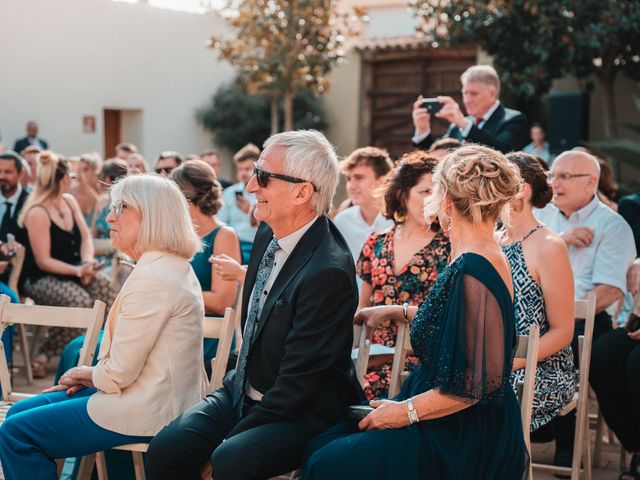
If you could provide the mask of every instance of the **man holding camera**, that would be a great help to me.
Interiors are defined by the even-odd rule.
[[[526,116],[521,112],[503,107],[498,99],[500,91],[500,81],[494,68],[485,64],[469,67],[461,76],[463,102],[467,115],[463,114],[458,104],[452,97],[440,96],[434,99],[424,99],[421,94],[413,105],[412,117],[415,128],[415,134],[412,139],[414,146],[427,150],[435,141],[431,133],[431,116],[449,121],[450,125],[445,137],[455,138],[461,141],[482,144],[505,153],[522,149],[528,143],[528,126]]]

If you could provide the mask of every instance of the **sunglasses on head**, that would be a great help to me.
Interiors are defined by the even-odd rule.
[[[268,172],[259,168],[254,161],[254,169],[253,174],[255,175],[258,185],[262,188],[266,188],[269,182],[269,178],[274,178],[290,183],[310,183],[316,193],[320,190],[310,181],[287,175]]]

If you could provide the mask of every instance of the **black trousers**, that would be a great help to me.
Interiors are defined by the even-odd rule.
[[[285,474],[300,467],[306,446],[319,432],[297,419],[266,424],[243,432],[228,439],[223,440],[238,422],[237,415],[233,407],[231,393],[223,387],[210,394],[163,429],[151,442],[147,456],[147,469],[152,480],[200,479],[200,471],[207,462],[211,462],[214,480],[231,480],[262,479]],[[247,400],[245,404],[245,415],[255,404]]]
[[[590,376],[590,383],[597,397],[600,408],[607,424],[615,433],[626,450],[632,452],[640,452],[640,341],[636,341],[629,338],[625,329],[620,328],[606,334],[598,339],[593,346]]]

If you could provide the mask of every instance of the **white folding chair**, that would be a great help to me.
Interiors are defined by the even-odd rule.
[[[576,409],[576,426],[574,434],[574,442],[573,461],[571,467],[562,467],[554,465],[533,463],[533,470],[547,473],[571,475],[571,480],[578,480],[582,471],[586,480],[591,480],[591,453],[589,441],[588,412],[589,372],[593,334],[593,328],[595,319],[596,299],[595,294],[592,290],[588,295],[586,300],[575,300],[574,319],[585,321],[584,335],[580,335],[578,340],[579,348],[579,371],[580,379],[577,392],[574,396],[561,411],[559,415],[564,416]]]
[[[392,364],[390,382],[389,387],[388,398],[394,398],[400,391],[402,385],[410,373],[405,370],[405,361],[407,356],[412,350],[410,342],[410,328],[408,323],[402,321],[398,323],[398,328],[394,355]]]
[[[526,359],[524,380],[517,385],[518,397],[520,404],[522,425],[525,443],[531,459],[530,427],[532,407],[535,389],[535,379],[537,368],[537,362],[539,346],[539,327],[536,325],[531,325],[528,336],[518,336],[518,341],[515,358]],[[528,479],[532,480],[532,466],[530,462],[529,467]]]
[[[357,356],[355,360],[355,369],[357,378],[361,385],[364,386],[364,380],[368,365],[371,342],[371,338],[373,330],[366,328],[366,326],[354,325],[353,349],[357,349]]]
[[[205,317],[204,322],[204,338],[217,338],[219,341],[215,357],[212,361],[212,373],[211,378],[208,384],[207,394],[222,386],[222,382],[228,361],[233,337],[235,313],[234,309],[229,307],[225,309],[225,313],[223,317]],[[132,452],[134,468],[134,472],[136,480],[145,480],[145,474],[143,454],[147,452],[149,445],[148,443],[138,443],[118,446],[112,449]],[[99,480],[108,480],[108,476],[104,452],[97,452],[95,457],[96,459],[96,467]]]

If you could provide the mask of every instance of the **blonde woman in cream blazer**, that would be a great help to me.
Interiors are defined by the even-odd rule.
[[[135,175],[124,179],[112,187],[112,207],[108,218],[113,246],[137,261],[137,265],[123,287],[110,312],[105,327],[97,365],[72,368],[61,377],[58,384],[41,395],[19,402],[12,407],[0,429],[0,458],[6,480],[29,478],[57,479],[56,458],[74,457],[108,449],[118,445],[148,440],[173,419],[205,395],[202,343],[204,310],[200,285],[188,261],[200,249],[200,242],[192,224],[185,199],[175,183],[156,175]]]

